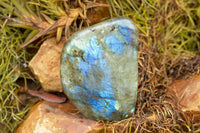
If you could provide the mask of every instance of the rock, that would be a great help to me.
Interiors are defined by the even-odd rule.
[[[61,79],[63,87],[65,92],[68,97],[77,108],[87,117],[91,119],[98,120],[121,120],[126,118],[131,117],[134,111],[137,97],[138,77],[138,63],[137,58],[138,54],[138,36],[137,29],[133,22],[126,18],[116,18],[98,24],[90,27],[77,33],[71,37],[65,45],[62,52],[61,59]]]
[[[190,79],[180,80],[175,81],[168,89],[167,94],[170,95],[175,95],[177,97],[177,101],[174,102],[177,102],[179,104],[182,110],[183,111],[194,119],[200,121],[200,75]]]
[[[37,91],[28,89],[27,91],[30,95],[34,96],[39,97],[44,100],[49,102],[60,103],[64,103],[65,102],[67,98],[65,97],[58,96],[54,94],[52,94],[42,91]]]
[[[30,111],[28,117],[21,123],[16,132],[17,133],[68,133],[66,132],[73,133],[85,133],[90,132],[90,133],[94,132],[98,132],[102,130],[103,130],[101,125],[99,125],[97,121],[87,119],[81,114],[79,112],[72,104],[68,103],[62,104],[52,103],[44,101],[42,101],[33,106],[33,107]]]
[[[45,91],[61,92],[63,91],[60,79],[60,57],[62,49],[64,45],[64,41],[62,41],[58,44],[56,44],[56,40],[55,38],[51,38],[51,39],[46,40],[41,46],[38,52],[37,53],[30,62],[29,65],[29,67],[36,77],[40,82],[42,87]]]

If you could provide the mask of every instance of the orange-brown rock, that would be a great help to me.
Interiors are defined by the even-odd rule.
[[[176,101],[180,106],[182,110],[183,111],[187,114],[195,119],[200,121],[200,75],[190,79],[180,80],[175,81],[168,89],[168,90],[167,94],[174,95],[177,97],[177,101]]]
[[[45,91],[56,91],[61,92],[63,91],[60,79],[60,56],[62,49],[64,45],[64,41],[62,41],[58,44],[56,44],[56,40],[55,38],[51,38],[51,39],[46,40],[41,46],[38,52],[37,53],[30,62],[29,65],[29,67],[36,77],[40,82],[42,87]]]
[[[87,119],[81,114],[79,112],[72,104],[68,103],[61,104],[46,102],[47,101],[42,101],[33,106],[33,107],[30,111],[28,116],[24,122],[20,124],[19,128],[17,129],[16,133],[86,133],[90,132],[91,133],[95,132],[100,132],[101,128],[97,121]]]

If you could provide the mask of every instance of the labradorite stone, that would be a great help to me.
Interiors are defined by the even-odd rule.
[[[137,59],[138,55],[138,34],[137,29],[133,22],[129,19],[125,18],[115,18],[100,23],[85,29],[71,36],[65,45],[62,52],[61,59],[61,78],[63,87],[65,92],[68,97],[77,108],[87,117],[91,119],[100,120],[121,120],[130,117],[134,113],[137,96],[138,78],[138,63]]]

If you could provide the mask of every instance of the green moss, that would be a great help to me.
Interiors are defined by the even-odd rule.
[[[177,1],[171,0],[167,1],[155,0],[144,0],[140,1],[126,0],[122,1],[118,0],[106,0],[113,6],[110,9],[112,16],[126,16],[133,19],[137,26],[139,30],[141,35],[145,36],[145,40],[148,45],[158,45],[160,52],[169,51],[167,52],[172,52],[173,55],[179,55],[184,52],[192,54],[199,54],[200,48],[200,33],[199,26],[200,28],[199,9],[199,2],[191,0],[181,0]]]
[[[22,107],[16,93],[19,86],[16,84],[16,80],[20,77],[22,77],[26,78],[26,73],[21,72],[21,68],[24,62],[25,64],[26,60],[25,56],[26,56],[25,50],[21,50],[18,52],[16,52],[16,49],[21,45],[23,37],[21,35],[23,34],[18,30],[14,28],[13,28],[0,25],[1,28],[0,33],[0,38],[1,36],[0,43],[0,94],[0,122],[3,126],[2,132],[13,132],[15,128],[22,120],[25,114],[28,110],[28,105],[22,108]]]

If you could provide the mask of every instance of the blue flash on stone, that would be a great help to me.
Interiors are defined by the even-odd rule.
[[[134,111],[137,97],[138,77],[138,34],[137,29],[133,22],[129,19],[125,18],[115,18],[100,23],[85,29],[75,34],[69,38],[63,49],[61,56],[61,79],[64,91],[68,97],[77,108],[87,117],[91,119],[100,120],[104,120],[115,121],[125,119],[132,116]]]

